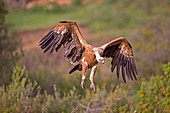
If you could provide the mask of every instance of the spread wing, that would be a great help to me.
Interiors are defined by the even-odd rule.
[[[44,51],[44,53],[48,51],[51,53],[55,50],[57,52],[61,47],[62,45],[64,48],[64,57],[65,57],[72,60],[70,61],[74,62],[73,63],[80,60],[87,44],[87,43],[82,36],[78,27],[76,23],[77,22],[69,21],[61,21],[58,25],[53,28],[47,35],[42,38],[39,45]]]
[[[117,72],[117,76],[119,79],[120,72],[122,75],[122,77],[125,83],[126,83],[126,77],[130,80],[135,80],[133,79],[137,80],[136,75],[138,74],[137,71],[136,66],[134,60],[133,52],[132,50],[132,46],[130,44],[125,38],[122,37],[118,38],[107,43],[100,47],[104,50],[103,51],[102,55],[103,57],[112,58],[111,65],[111,71],[113,72],[116,66]]]

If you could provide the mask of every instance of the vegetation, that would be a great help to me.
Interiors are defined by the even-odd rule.
[[[50,113],[89,112],[93,113],[98,112],[109,113],[130,113],[134,112],[147,113],[170,113],[170,65],[169,61],[170,57],[169,43],[170,27],[170,2],[167,0],[161,1],[157,0],[153,1],[143,0],[142,2],[139,0],[124,0],[120,1],[116,0],[101,0],[97,2],[89,0],[86,4],[82,4],[79,0],[75,0],[73,4],[66,6],[59,6],[51,3],[54,7],[50,9],[40,6],[36,6],[31,9],[13,9],[9,7],[9,12],[7,15],[7,8],[3,1],[1,0],[0,5],[0,59],[1,57],[0,66],[0,113],[20,112],[29,113],[37,112]],[[110,61],[106,61],[105,65],[98,68],[94,81],[96,85],[96,92],[91,91],[89,87],[90,83],[87,79],[85,85],[86,89],[82,90],[80,86],[81,75],[77,72],[69,76],[67,72],[71,66],[62,56],[62,54],[43,54],[38,49],[34,49],[25,53],[25,56],[20,57],[20,50],[18,41],[14,37],[18,36],[17,33],[28,31],[33,31],[35,32],[41,29],[46,29],[52,27],[61,20],[66,20],[64,19],[76,20],[81,27],[89,28],[89,30],[93,37],[87,37],[87,40],[92,40],[96,45],[100,45],[118,36],[125,36],[132,44],[139,74],[137,81],[129,81],[125,84],[114,76],[116,74],[110,72]],[[21,67],[15,66],[16,65],[21,65]],[[25,33],[23,37],[25,38]]]
[[[152,77],[152,78],[148,83],[145,79],[142,83],[138,92],[139,93],[134,93],[130,96],[128,90],[120,88],[120,85],[116,85],[113,90],[109,90],[102,88],[98,89],[96,93],[92,93],[85,89],[85,96],[80,96],[77,91],[74,87],[68,92],[61,96],[61,94],[57,89],[55,85],[53,87],[53,93],[49,94],[45,91],[41,92],[41,88],[36,81],[31,82],[25,69],[20,67],[15,67],[12,77],[12,82],[7,86],[0,86],[0,103],[1,105],[0,112],[4,113],[17,112],[27,113],[28,112],[32,113],[35,112],[49,113],[64,112],[74,112],[72,113],[79,112],[109,112],[118,113],[122,112],[131,113],[135,111],[138,111],[142,113],[148,113],[152,112],[157,113],[169,113],[170,111],[170,63],[163,65],[163,70],[165,75]],[[129,98],[131,97],[135,97],[137,96],[139,100],[131,102]]]
[[[7,86],[2,86],[0,89],[0,102],[1,106],[0,111],[2,113],[8,113],[15,112],[13,113],[20,112],[24,113],[31,112],[29,113],[37,112],[41,112],[41,111],[43,107],[43,99],[42,101],[43,96],[41,95],[40,94],[40,87],[38,87],[36,82],[32,83],[28,77],[28,76],[25,71],[24,68],[16,67],[13,72],[12,78],[12,82]]]
[[[0,1],[0,59],[1,57],[0,64],[0,85],[4,84],[5,82],[5,84],[9,82],[11,73],[12,73],[13,65],[14,67],[19,56],[19,51],[17,52],[16,50],[18,49],[18,45],[19,45],[16,39],[13,38],[8,36],[7,30],[5,22],[5,16],[7,13],[7,9],[5,3],[1,0]]]
[[[138,111],[146,113],[154,112],[155,113],[166,113],[170,112],[170,79],[170,61],[168,64],[161,66],[163,67],[164,75],[162,76],[158,76],[152,77],[150,81],[148,83],[146,80],[142,82],[141,87],[138,93],[138,100],[139,104],[138,105]]]

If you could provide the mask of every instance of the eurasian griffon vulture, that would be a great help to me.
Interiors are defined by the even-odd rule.
[[[48,34],[41,39],[40,44],[39,44],[42,49],[44,49],[44,53],[48,51],[51,53],[55,50],[57,52],[63,45],[64,51],[64,57],[70,59],[72,63],[78,63],[69,71],[69,75],[70,74],[77,70],[82,71],[82,76],[81,87],[84,88],[84,81],[86,77],[86,71],[87,69],[91,69],[90,77],[89,78],[91,83],[90,87],[95,91],[95,86],[93,80],[93,78],[96,72],[98,62],[99,63],[104,64],[104,58],[110,58],[112,59],[111,64],[111,71],[112,73],[116,67],[117,71],[117,77],[118,79],[121,72],[121,74],[124,82],[126,83],[126,77],[130,80],[137,80],[136,75],[138,74],[134,60],[134,58],[131,44],[123,37],[118,38],[111,41],[99,47],[96,47],[91,45],[87,43],[80,32],[80,31],[76,22],[72,21],[60,21],[60,23],[53,28]]]

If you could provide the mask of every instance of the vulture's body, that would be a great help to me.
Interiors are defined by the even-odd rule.
[[[71,69],[69,73],[70,74],[77,70],[82,71],[82,76],[81,87],[84,88],[84,82],[86,75],[85,76],[86,72],[87,69],[91,69],[90,77],[89,78],[91,82],[91,83],[90,87],[94,90],[95,90],[95,86],[93,82],[93,78],[95,74],[97,68],[97,64],[100,63],[104,64],[104,57],[108,58],[112,58],[111,65],[111,71],[113,72],[114,69],[117,68],[117,78],[118,76],[118,79],[121,72],[122,76],[123,79],[125,83],[126,81],[126,77],[131,80],[136,80],[137,71],[136,66],[134,62],[134,59],[131,45],[130,44],[125,38],[121,37],[111,41],[99,47],[95,47],[91,45],[86,42],[81,34],[76,22],[72,21],[61,21],[58,25],[53,28],[40,42],[40,45],[43,50],[44,48],[44,53],[48,51],[53,52],[55,49],[56,53],[63,45],[64,49],[64,57],[70,59],[72,63],[77,63],[76,66]]]

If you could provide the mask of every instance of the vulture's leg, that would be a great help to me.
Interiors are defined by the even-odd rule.
[[[86,77],[86,72],[88,65],[86,62],[82,62],[82,77],[81,86],[83,90],[84,86],[84,81]]]
[[[96,64],[95,66],[93,66],[91,70],[90,77],[89,78],[91,83],[90,88],[94,90],[95,92],[95,86],[93,80],[95,74],[97,69],[97,68]]]

